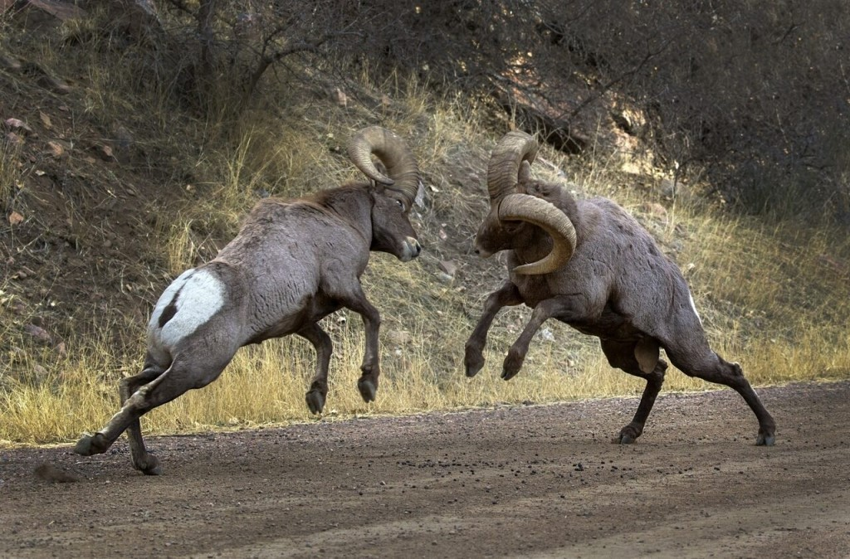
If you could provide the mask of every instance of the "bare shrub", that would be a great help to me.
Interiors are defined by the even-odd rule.
[[[314,69],[330,70],[343,79],[366,67],[380,76],[412,75],[433,87],[473,95],[496,96],[505,109],[515,112],[528,95],[551,108],[547,118],[527,118],[519,125],[544,131],[545,138],[576,154],[596,139],[597,128],[619,128],[651,152],[656,163],[676,178],[707,178],[719,200],[750,212],[829,217],[850,225],[849,163],[845,148],[849,139],[850,83],[845,55],[850,17],[841,0],[817,0],[804,6],[789,0],[771,3],[702,0],[694,3],[605,0],[453,0],[441,3],[397,0],[258,2],[161,0],[159,13],[165,38],[153,49],[161,56],[151,68],[161,68],[164,57],[171,61],[171,72],[156,72],[183,99],[211,114],[237,116],[247,105],[258,102],[257,92],[265,79],[316,80]],[[642,116],[635,121],[623,117],[624,109]]]

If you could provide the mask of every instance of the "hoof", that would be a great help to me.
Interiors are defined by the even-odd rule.
[[[769,434],[759,433],[757,437],[756,446],[773,446],[775,443],[775,434]]]
[[[134,467],[146,475],[161,475],[162,471],[161,467],[157,458],[149,454],[144,459],[137,462],[134,461]]]
[[[514,377],[520,370],[523,364],[525,356],[510,350],[503,364],[503,369],[501,374],[501,378],[506,381]]]
[[[613,442],[619,444],[633,444],[636,439],[630,435],[626,433],[621,433],[618,438],[615,438]]]
[[[503,369],[503,370],[500,376],[503,380],[507,381],[513,378],[518,372],[518,370],[513,370]]]
[[[467,349],[464,361],[465,369],[465,373],[467,377],[473,377],[483,368],[485,361],[481,352],[471,349]]]
[[[307,392],[305,397],[306,403],[310,411],[314,414],[318,414],[322,413],[325,401],[325,398],[323,394],[317,390],[312,390]]]
[[[87,434],[82,437],[76,444],[73,450],[73,452],[79,455],[85,456],[89,456],[93,454],[91,447],[92,436]]]
[[[371,379],[361,378],[358,382],[358,388],[364,401],[368,403],[375,400],[377,388],[375,384]]]
[[[521,362],[519,366],[510,365],[506,362],[503,368],[501,375],[500,375],[503,380],[507,381],[511,379],[518,374],[521,367]]]
[[[101,448],[96,439],[97,435],[84,434],[76,444],[73,450],[74,453],[84,456],[89,456],[105,452],[106,448]]]
[[[633,444],[642,432],[642,426],[636,426],[633,424],[629,424],[620,431],[618,437],[614,438],[612,442],[616,444]]]

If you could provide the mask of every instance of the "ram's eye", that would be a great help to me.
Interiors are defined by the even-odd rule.
[[[503,227],[506,233],[510,235],[515,235],[523,225],[523,221],[503,221]]]
[[[397,203],[399,207],[403,210],[405,209],[405,207],[404,203],[400,200],[396,200]]]

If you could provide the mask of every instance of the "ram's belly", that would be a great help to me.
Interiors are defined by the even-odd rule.
[[[594,336],[604,339],[609,339],[623,341],[635,341],[644,337],[644,333],[636,327],[630,317],[616,311],[607,304],[602,311],[592,316],[587,316],[580,319],[562,320],[577,330],[585,334]]]
[[[277,338],[297,333],[306,327],[313,325],[329,314],[342,307],[338,304],[322,306],[314,304],[315,296],[306,300],[303,306],[291,313],[283,316],[279,321],[265,326],[252,334],[246,343],[259,343],[268,339]]]
[[[306,325],[314,323],[328,313],[320,314],[320,308],[325,302],[320,289],[318,276],[290,263],[283,263],[263,274],[258,274],[253,277],[250,285],[251,299],[248,307],[248,343],[256,343],[265,339],[279,337],[295,333]]]

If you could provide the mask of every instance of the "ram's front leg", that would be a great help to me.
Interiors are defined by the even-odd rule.
[[[534,309],[530,320],[519,337],[510,348],[503,364],[502,379],[509,380],[515,376],[521,368],[534,335],[548,318],[555,316],[561,317],[572,307],[567,300],[557,299],[546,299],[538,304]]]
[[[314,323],[301,329],[297,334],[308,340],[315,348],[317,361],[315,373],[308,391],[305,396],[305,400],[310,411],[315,414],[322,413],[328,390],[328,385],[327,381],[330,358],[332,353],[333,347],[331,339],[318,324]]]
[[[485,346],[488,332],[495,317],[501,308],[520,304],[522,299],[515,284],[508,282],[498,290],[490,294],[485,303],[483,313],[466,344],[464,361],[466,376],[473,377],[483,368],[484,363],[483,350]]]
[[[380,373],[378,337],[381,319],[378,310],[366,299],[358,280],[351,284],[349,292],[338,297],[344,306],[361,315],[364,323],[365,335],[365,349],[363,361],[361,367],[362,374],[358,382],[358,388],[364,401],[370,402],[375,400]]]

